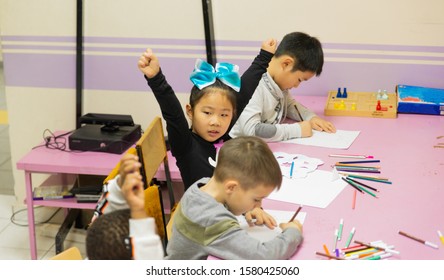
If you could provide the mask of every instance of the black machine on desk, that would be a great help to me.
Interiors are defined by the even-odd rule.
[[[105,114],[89,113],[80,118],[80,123],[82,126],[73,132],[69,137],[69,147],[71,150],[90,151],[105,152],[109,153],[120,154],[127,150],[131,146],[141,137],[141,126],[134,123],[132,117],[129,115]]]

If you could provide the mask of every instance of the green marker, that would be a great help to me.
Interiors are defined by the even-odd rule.
[[[343,220],[341,217],[339,227],[338,240],[340,241],[342,237],[343,225]]]
[[[355,231],[355,227],[353,227],[346,242],[346,243],[345,247],[347,248],[349,247],[354,235]]]

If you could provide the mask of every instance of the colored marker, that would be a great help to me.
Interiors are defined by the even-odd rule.
[[[378,255],[367,257],[369,258],[364,258],[367,260],[379,260],[387,258],[392,256],[392,254],[390,253],[386,253],[384,254]]]
[[[293,171],[294,167],[294,161],[293,161],[290,168],[290,178],[292,178]]]
[[[338,234],[338,229],[335,229],[334,237],[335,235],[334,244],[334,250],[338,249],[337,248]]]
[[[330,253],[326,245],[324,243],[323,246],[324,250],[327,255],[330,255]]]
[[[433,248],[438,249],[438,245],[435,244],[431,242],[427,241],[421,239],[408,234],[402,231],[399,231],[398,233],[404,236],[414,240],[418,242],[422,243],[428,246]]]
[[[290,218],[289,222],[292,222],[295,218],[302,208],[302,205],[300,206],[299,207],[295,212],[291,219]]]
[[[442,244],[444,244],[444,238],[441,232],[438,230],[437,232],[441,241]]]
[[[363,159],[368,158],[374,158],[373,156],[363,155],[354,155],[338,154],[331,154],[328,156],[333,157],[351,158]]]
[[[346,243],[345,247],[347,248],[349,247],[354,235],[355,231],[355,227],[353,227],[350,233],[346,242]]]
[[[340,241],[342,237],[343,225],[343,220],[341,217],[339,225],[338,240]]]
[[[324,256],[330,258],[332,258],[338,260],[344,260],[344,258],[334,256],[329,254],[325,254],[321,252],[315,252],[316,255]]]
[[[386,247],[377,246],[372,244],[366,243],[359,241],[356,240],[353,242],[361,245],[364,245],[370,247],[371,247],[389,252],[395,254],[400,254],[400,252]]]

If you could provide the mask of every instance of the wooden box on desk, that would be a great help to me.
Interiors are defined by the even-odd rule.
[[[387,93],[387,99],[377,99],[377,92],[348,92],[346,98],[337,98],[337,91],[329,91],[324,111],[325,116],[349,116],[362,117],[385,118],[397,118],[397,93]],[[381,108],[378,111],[378,101]]]

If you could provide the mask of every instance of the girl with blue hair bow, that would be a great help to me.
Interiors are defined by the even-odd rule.
[[[176,163],[180,171],[185,190],[201,178],[212,176],[217,152],[216,144],[221,140],[230,140],[228,133],[254,92],[262,75],[266,70],[276,48],[276,40],[270,39],[262,43],[260,52],[251,65],[240,78],[238,66],[228,63],[218,63],[215,67],[201,60],[197,60],[194,71],[190,74],[190,79],[194,85],[191,91],[189,103],[186,107],[186,114],[191,121],[191,129],[178,99],[162,72],[158,58],[151,49],[147,49],[138,60],[138,67],[144,75],[158,102],[164,119],[167,125],[168,138],[172,154],[176,159]],[[256,224],[264,224],[271,228],[276,227],[276,221],[259,207],[245,214],[251,225],[252,218],[256,218]]]

